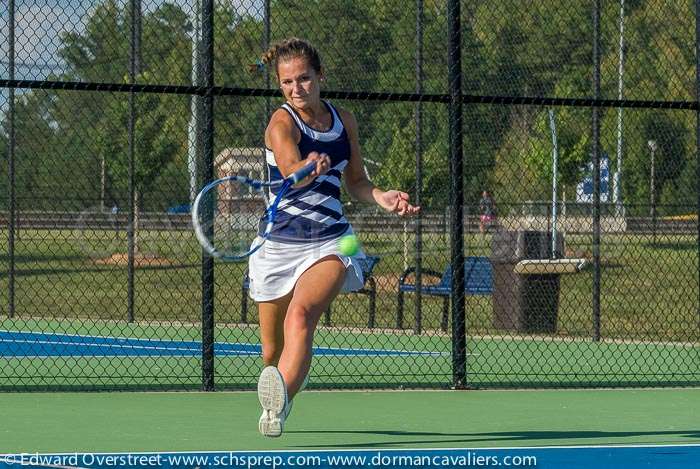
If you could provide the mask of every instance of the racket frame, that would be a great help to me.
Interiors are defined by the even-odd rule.
[[[205,185],[197,195],[192,205],[192,223],[196,237],[204,251],[211,256],[227,261],[242,261],[258,250],[268,238],[273,228],[279,203],[283,197],[290,188],[310,175],[316,168],[316,163],[310,163],[284,179],[272,181],[260,181],[245,176],[233,175],[217,179]],[[210,241],[208,234],[199,222],[199,216],[202,210],[201,203],[204,196],[220,185],[231,181],[235,181],[249,186],[258,191],[281,187],[272,203],[267,206],[264,215],[266,226],[264,232],[254,239],[259,242],[244,253],[239,255],[231,255],[216,249]]]

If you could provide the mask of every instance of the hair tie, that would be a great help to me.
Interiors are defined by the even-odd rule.
[[[264,69],[265,65],[265,64],[262,60],[258,59],[255,64],[258,70],[262,71]]]

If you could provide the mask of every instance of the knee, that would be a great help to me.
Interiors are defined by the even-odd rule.
[[[315,327],[314,314],[308,307],[301,305],[290,305],[287,314],[285,322],[286,322],[286,326],[298,331],[302,331],[313,330]]]

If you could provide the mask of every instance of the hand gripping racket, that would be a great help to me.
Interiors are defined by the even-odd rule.
[[[261,181],[238,175],[228,176],[209,183],[197,195],[192,208],[192,221],[196,236],[203,249],[211,256],[229,261],[237,261],[245,259],[259,249],[268,238],[274,226],[279,203],[292,186],[309,176],[316,167],[316,163],[311,163],[286,178],[273,181]]]

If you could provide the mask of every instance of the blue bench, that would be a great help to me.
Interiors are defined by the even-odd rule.
[[[358,259],[360,265],[363,272],[364,280],[364,285],[362,289],[352,292],[367,295],[369,298],[369,307],[368,328],[374,328],[376,315],[376,283],[372,273],[374,268],[381,258],[376,256],[367,256],[363,259]],[[242,283],[241,298],[241,323],[248,323],[248,298],[247,291],[249,287],[249,280],[247,270]],[[331,325],[331,305],[324,314],[324,323],[327,327]]]
[[[465,295],[490,295],[493,290],[493,269],[489,258],[481,256],[473,256],[465,258]],[[443,297],[443,307],[441,323],[441,329],[446,332],[448,328],[449,307],[448,309],[451,290],[452,270],[449,264],[442,274],[429,269],[422,269],[422,275],[440,279],[437,284],[421,285],[421,294],[426,295]],[[404,271],[399,280],[398,289],[397,329],[403,329],[404,303],[404,293],[416,293],[417,285],[406,281],[408,276],[415,273],[415,267],[410,267]]]

